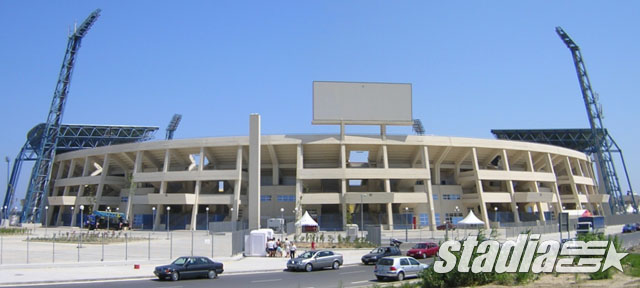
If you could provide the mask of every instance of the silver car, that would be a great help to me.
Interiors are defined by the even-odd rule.
[[[379,260],[375,266],[374,273],[377,279],[381,281],[387,278],[394,278],[400,281],[404,280],[406,276],[418,276],[418,273],[429,267],[427,264],[422,264],[412,257],[402,256],[392,256],[390,257],[384,257]]]
[[[327,267],[330,267],[337,270],[343,263],[343,256],[340,254],[335,254],[334,252],[327,250],[310,250],[312,251],[307,251],[301,254],[297,257],[288,261],[287,264],[287,269],[291,271],[302,270],[309,272],[315,269],[319,269]]]

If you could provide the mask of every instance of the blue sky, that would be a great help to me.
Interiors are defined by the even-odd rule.
[[[164,139],[164,130],[174,112],[184,115],[175,138],[184,138],[247,135],[249,113],[261,113],[263,134],[338,133],[337,126],[311,126],[311,81],[353,81],[413,83],[413,116],[422,120],[429,135],[492,138],[491,129],[510,128],[588,128],[588,121],[570,53],[553,29],[560,25],[580,45],[594,89],[599,93],[605,116],[605,124],[625,153],[635,191],[640,184],[640,155],[637,132],[639,99],[637,86],[640,63],[639,49],[640,2],[634,1],[168,1],[0,1],[0,83],[2,87],[0,120],[4,125],[0,156],[14,158],[25,141],[27,132],[36,124],[45,121],[66,46],[68,30],[75,22],[81,22],[96,8],[102,8],[102,15],[83,40],[77,60],[63,122],[69,124],[116,124],[160,126],[156,139]],[[348,132],[377,132],[374,127],[354,127]],[[394,127],[389,133],[412,133],[409,127]],[[24,166],[21,180],[27,181],[31,166]],[[0,167],[0,175],[7,175],[4,161]],[[4,176],[0,178],[0,186],[6,187]]]

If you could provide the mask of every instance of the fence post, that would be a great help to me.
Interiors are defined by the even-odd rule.
[[[52,263],[55,263],[55,242],[56,236],[55,232],[54,232],[52,244]]]
[[[128,261],[128,235],[129,234],[125,233],[125,261]]]
[[[174,258],[172,256],[172,241],[173,243],[172,238],[172,232],[170,235],[170,259]]]
[[[104,233],[102,233],[101,236],[102,252],[101,261],[104,261]]]
[[[194,242],[194,232],[192,229],[191,234],[191,256],[193,256]]]
[[[80,242],[80,238],[78,238],[77,254],[77,261],[80,262],[80,247],[81,243]]]
[[[26,263],[29,264],[29,241],[30,243],[29,233],[27,236],[27,242],[26,257]]]
[[[0,234],[0,264],[4,263],[3,262],[3,236],[4,235]]]
[[[150,240],[151,233],[149,233],[148,236],[148,260],[150,260],[150,252],[151,238]]]
[[[214,245],[213,240],[214,242],[214,236],[212,232],[211,235],[211,257],[213,260],[214,254]]]

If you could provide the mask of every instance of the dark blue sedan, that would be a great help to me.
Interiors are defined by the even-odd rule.
[[[207,277],[211,279],[217,278],[219,274],[223,273],[223,263],[213,261],[207,257],[189,256],[184,257],[179,257],[169,265],[155,267],[154,274],[161,280],[168,278],[174,281],[186,278]]]
[[[637,229],[636,224],[624,224],[622,232],[624,233],[628,233],[637,231]]]

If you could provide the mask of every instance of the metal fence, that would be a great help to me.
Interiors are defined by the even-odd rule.
[[[235,252],[243,250],[243,248],[232,249],[232,243],[236,242],[235,234],[229,233],[218,233],[212,234],[207,231],[184,231],[158,232],[130,231],[126,232],[104,231],[97,232],[89,231],[48,229],[46,233],[40,229],[35,231],[29,230],[27,234],[21,235],[0,235],[0,264],[64,263],[75,262],[103,262],[143,260],[169,260],[181,256],[199,255],[213,257],[229,257]],[[242,235],[243,231],[238,231],[238,235]],[[238,241],[243,245],[245,241]]]

